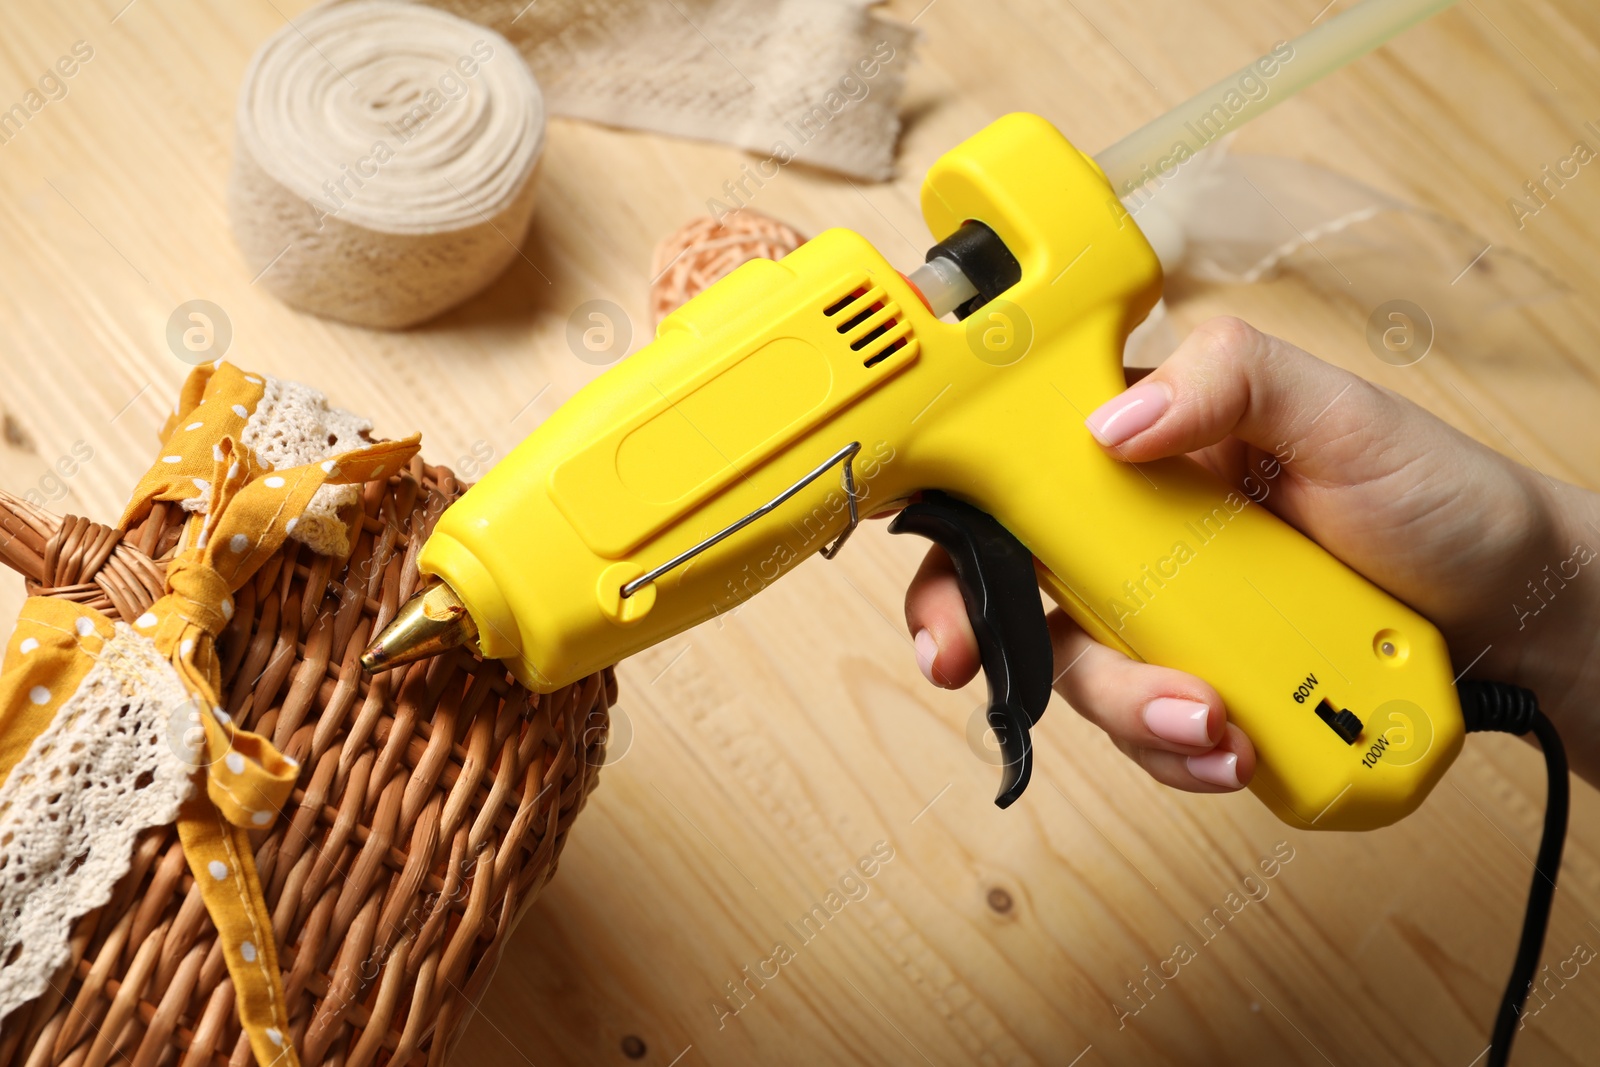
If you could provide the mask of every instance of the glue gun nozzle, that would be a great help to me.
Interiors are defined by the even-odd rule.
[[[435,582],[411,598],[379,634],[359,659],[366,673],[373,673],[421,660],[473,641],[477,635],[477,628],[462,602],[446,583]]]

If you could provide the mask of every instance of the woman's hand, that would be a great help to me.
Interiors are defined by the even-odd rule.
[[[1595,654],[1600,617],[1600,498],[1511,462],[1399,396],[1232,318],[1220,318],[1201,325],[1161,367],[1089,416],[1088,429],[1114,458],[1134,463],[1187,453],[1435,623],[1448,641],[1457,669],[1531,688],[1562,730],[1576,771],[1600,782],[1600,729],[1582,701],[1600,699]],[[1230,723],[1219,695],[1202,680],[1171,669],[1140,663],[1095,642],[1058,609],[1050,614],[1059,693],[1160,782],[1197,792],[1239,789],[1253,774],[1255,755],[1247,737]],[[923,674],[947,689],[965,685],[980,669],[977,649],[949,558],[935,547],[906,592],[906,616]]]

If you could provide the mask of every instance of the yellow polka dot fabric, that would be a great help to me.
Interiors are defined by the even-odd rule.
[[[75,692],[113,631],[111,621],[98,613],[67,601],[45,598],[30,598],[24,605],[0,666],[0,780],[4,780],[62,705]]]
[[[192,515],[167,570],[167,593],[131,625],[170,659],[198,707],[181,712],[193,715],[204,783],[179,812],[178,828],[188,862],[219,936],[235,989],[237,1012],[259,1065],[298,1065],[289,1030],[272,930],[247,833],[271,825],[294,788],[300,768],[262,736],[239,728],[218,704],[222,678],[214,641],[233,616],[233,594],[281,547],[313,496],[322,485],[360,483],[400,469],[417,453],[418,437],[374,444],[300,467],[278,470],[259,462],[240,442],[244,427],[264,394],[265,380],[224,362],[192,372],[163,434],[160,455],[140,483],[120,522],[124,529],[145,516],[154,502],[207,498],[207,508]],[[112,633],[109,620],[78,606],[36,597],[28,602],[6,655],[0,682],[0,775],[9,770],[92,665],[87,643]]]

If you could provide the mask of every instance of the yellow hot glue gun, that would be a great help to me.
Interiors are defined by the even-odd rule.
[[[1286,822],[1302,828],[1356,830],[1388,825],[1417,807],[1459,752],[1466,730],[1535,734],[1550,777],[1545,823],[1516,960],[1495,1021],[1487,1067],[1506,1064],[1547,926],[1568,814],[1567,769],[1559,734],[1530,691],[1495,682],[1454,682],[1447,647],[1437,629],[1260,506],[1184,457],[1133,466],[1108,456],[1089,435],[1083,417],[1123,389],[1122,346],[1160,296],[1161,264],[1120,198],[1190,159],[1203,145],[1451,0],[1363,0],[1089,159],[1038,116],[1005,116],[935,162],[922,188],[922,214],[937,241],[923,265],[904,277],[859,234],[830,229],[779,261],[750,261],[663,320],[655,341],[584,388],[440,518],[420,554],[420,569],[440,579],[402,608],[361,661],[371,671],[472,642],[537,691],[558,688],[738,605],[817,550],[831,558],[865,515],[898,510],[890,532],[923,534],[950,552],[989,686],[988,718],[1006,759],[997,804],[1008,807],[1029,783],[1032,729],[1050,698],[1053,665],[1039,586],[1094,638],[1131,656],[1208,678],[1259,755],[1250,788]]]
[[[551,691],[732,608],[818,549],[830,556],[866,514],[903,508],[890,530],[927,535],[953,556],[991,690],[990,719],[1007,758],[999,804],[1020,795],[1032,767],[1029,733],[1051,694],[1051,652],[1038,585],[1095,638],[1136,657],[1207,677],[1259,752],[1252,788],[1286,821],[1302,827],[1354,829],[1385,825],[1415,808],[1459,750],[1463,730],[1446,647],[1435,627],[1187,458],[1133,466],[1109,458],[1087,433],[1083,416],[1123,389],[1122,344],[1160,296],[1160,263],[1098,167],[1042,118],[1018,113],[1001,119],[936,161],[922,189],[922,212],[938,243],[908,280],[859,234],[830,229],[781,260],[748,262],[664,320],[654,341],[580,391],[441,517],[420,555],[420,569],[443,580],[399,615],[368,657],[375,668],[470,638],[533,690]]]

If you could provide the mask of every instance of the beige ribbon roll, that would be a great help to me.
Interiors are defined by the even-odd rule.
[[[479,292],[517,256],[534,207],[533,176],[545,137],[545,106],[539,87],[517,50],[495,31],[430,7],[393,0],[361,0],[312,9],[267,41],[252,60],[240,92],[229,207],[235,237],[258,281],[295,308],[364,326],[399,328],[426,320]]]

